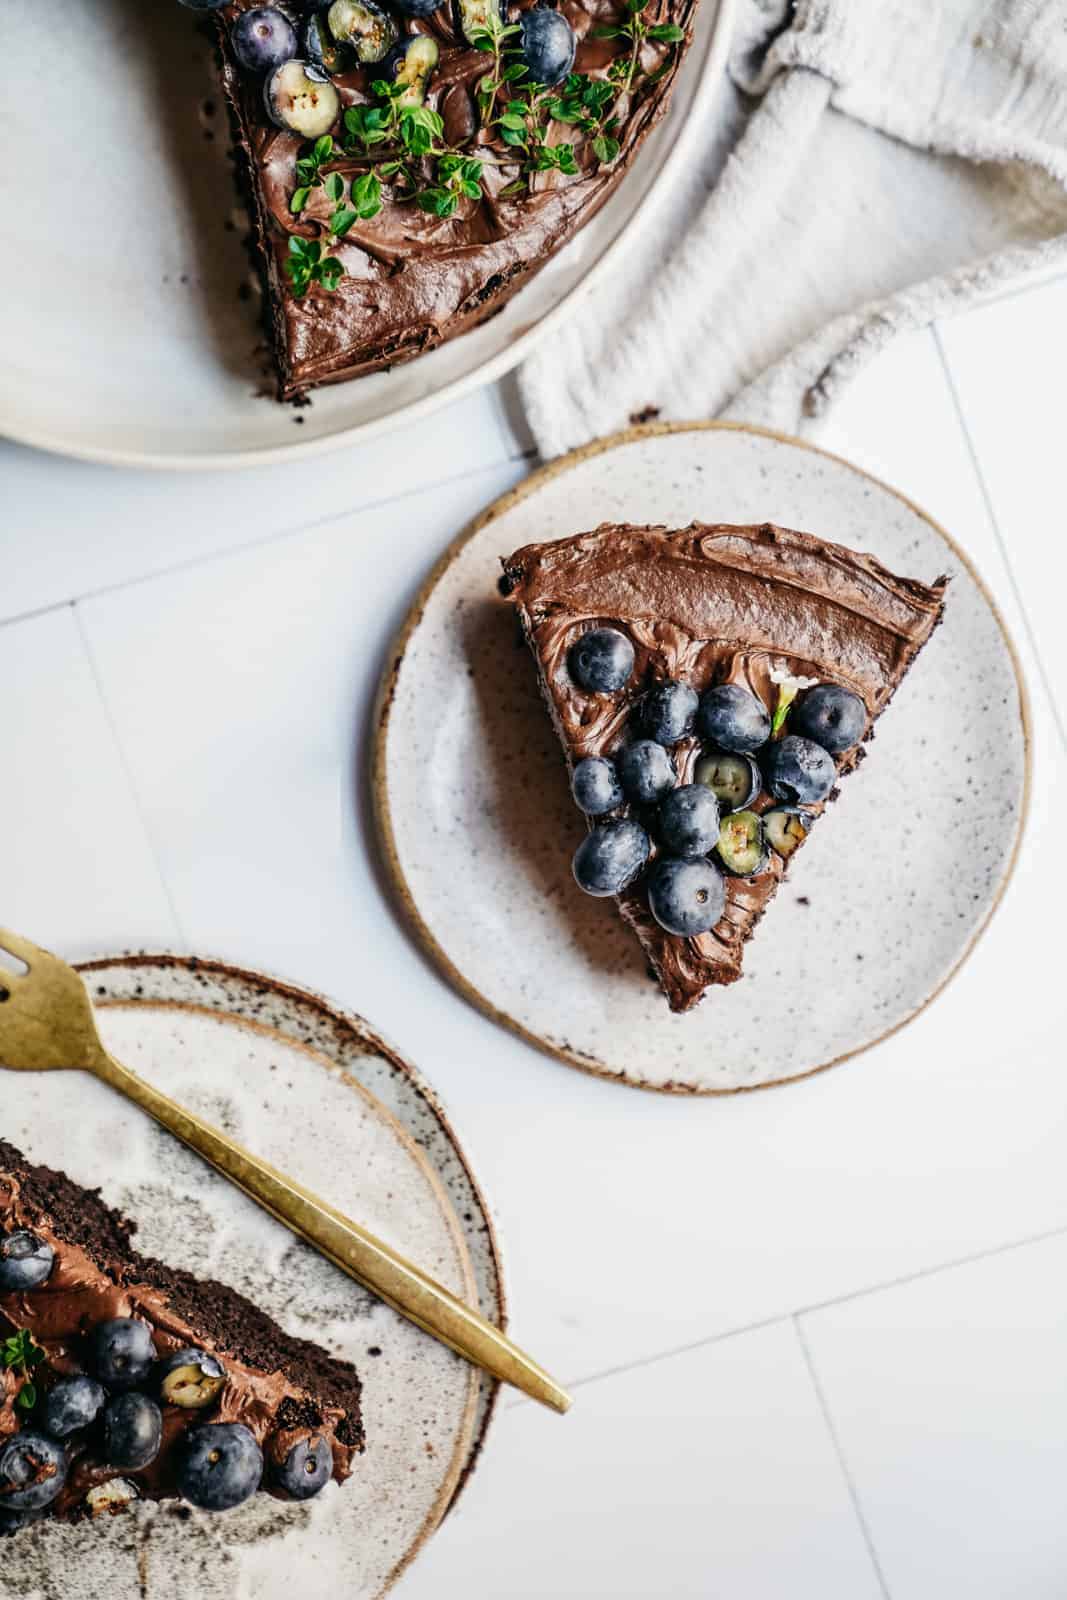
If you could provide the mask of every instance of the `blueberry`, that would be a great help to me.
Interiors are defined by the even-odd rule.
[[[622,804],[624,797],[614,763],[606,758],[586,757],[574,766],[571,782],[572,795],[578,808],[588,816],[600,816],[612,811]]]
[[[742,810],[730,813],[722,821],[717,847],[719,859],[728,872],[738,877],[752,877],[765,870],[769,862],[761,819],[756,813]]]
[[[50,1504],[62,1492],[67,1476],[67,1462],[62,1446],[42,1433],[27,1430],[14,1434],[0,1448],[0,1509],[17,1512],[37,1510]]]
[[[633,672],[635,657],[633,645],[627,636],[612,628],[593,629],[582,635],[571,648],[568,659],[570,673],[580,687],[592,693],[614,693],[623,688]]]
[[[618,760],[619,779],[628,798],[635,803],[646,805],[655,804],[674,787],[677,776],[673,762],[662,745],[650,739],[637,740],[623,751]]]
[[[180,0],[180,2],[188,8],[198,11],[214,11],[222,8],[230,0]]]
[[[319,70],[294,58],[284,63],[267,76],[264,87],[264,100],[268,116],[275,125],[308,139],[315,139],[329,132],[340,115],[341,103],[338,91],[329,79],[314,75]]]
[[[697,762],[694,769],[694,781],[708,787],[726,811],[747,809],[758,796],[762,787],[762,776],[756,763],[750,756],[721,752],[704,754]]]
[[[292,1499],[305,1500],[317,1495],[331,1478],[333,1471],[333,1456],[329,1440],[322,1436],[315,1435],[296,1441],[282,1465],[274,1467],[273,1482]]]
[[[691,859],[706,855],[715,848],[719,835],[720,813],[719,803],[710,789],[699,783],[677,787],[665,796],[659,811],[659,835],[665,851],[671,855]]]
[[[103,1423],[104,1453],[109,1464],[125,1469],[136,1470],[149,1465],[158,1455],[162,1437],[162,1414],[158,1405],[146,1395],[137,1391],[117,1395],[109,1401],[104,1412]]]
[[[226,1384],[226,1370],[218,1359],[211,1353],[198,1348],[184,1348],[172,1353],[161,1363],[157,1373],[161,1398],[166,1403],[186,1409],[203,1409],[213,1404]]]
[[[396,103],[402,108],[420,107],[424,104],[428,86],[439,59],[439,46],[429,34],[414,34],[400,41],[389,54],[383,67],[383,77],[393,80],[400,90]]]
[[[55,1439],[65,1439],[71,1434],[92,1424],[108,1398],[101,1384],[86,1376],[76,1376],[59,1380],[46,1394],[42,1409],[42,1421],[45,1431]]]
[[[750,753],[766,743],[771,733],[771,718],[762,701],[743,687],[733,684],[722,684],[708,690],[702,697],[697,717],[697,726],[703,736],[724,751]]]
[[[392,0],[393,8],[405,16],[423,18],[430,16],[439,8],[444,0]]]
[[[469,43],[476,44],[480,36],[484,36],[494,22],[503,26],[505,21],[501,0],[456,0],[456,11],[459,30]]]
[[[0,1538],[11,1536],[18,1532],[23,1528],[42,1519],[44,1515],[44,1510],[12,1511],[7,1511],[0,1509]]]
[[[304,21],[301,37],[302,53],[311,67],[324,74],[337,75],[352,70],[357,64],[355,53],[349,45],[340,43],[334,39],[328,28],[325,10],[311,10]]]
[[[649,906],[655,919],[667,932],[680,936],[690,937],[709,931],[720,919],[726,902],[722,875],[712,863],[704,859],[688,860],[665,857],[657,861],[649,874],[648,885]]]
[[[837,775],[833,758],[819,745],[808,739],[793,735],[788,735],[768,747],[763,758],[768,787],[775,798],[790,804],[815,804],[824,799],[833,786]]]
[[[814,819],[807,813],[792,807],[777,807],[763,814],[763,823],[765,836],[778,855],[787,860],[805,839]]]
[[[208,1511],[223,1511],[241,1504],[255,1493],[262,1479],[263,1457],[260,1447],[250,1429],[241,1423],[215,1423],[191,1428],[176,1448],[174,1467],[177,1486],[182,1496],[196,1506]]]
[[[148,1376],[155,1362],[156,1354],[149,1328],[143,1321],[119,1318],[99,1324],[92,1332],[90,1344],[91,1365],[100,1381],[111,1389],[125,1390],[134,1388]]]
[[[372,0],[333,0],[327,14],[329,30],[337,42],[350,45],[361,63],[370,64],[382,62],[397,40],[397,27],[391,18]]]
[[[0,1294],[36,1289],[48,1279],[54,1263],[54,1249],[28,1231],[19,1230],[0,1238]]]
[[[692,732],[699,701],[695,691],[687,685],[676,681],[667,681],[655,686],[644,697],[639,708],[639,723],[641,730],[648,738],[667,746],[674,745]]]
[[[810,688],[792,709],[790,721],[791,731],[815,742],[835,756],[858,743],[863,736],[867,723],[866,705],[858,695],[836,684],[824,683]]]
[[[549,86],[557,84],[571,72],[574,64],[577,42],[573,28],[562,13],[540,5],[536,5],[524,13],[520,20],[519,57],[525,66],[532,82]]]
[[[650,851],[650,842],[645,830],[632,820],[621,820],[604,824],[594,829],[579,846],[573,858],[573,874],[580,888],[590,895],[601,897],[618,894],[634,880],[647,862]]]
[[[263,6],[244,11],[234,21],[230,36],[232,47],[239,63],[248,71],[262,73],[272,71],[297,55],[297,37],[292,24],[282,12],[271,6]]]

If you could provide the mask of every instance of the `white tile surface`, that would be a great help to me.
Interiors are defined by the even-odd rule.
[[[0,834],[4,856],[0,872],[0,922],[74,960],[109,949],[156,944],[180,945],[180,935],[125,776],[123,762],[85,652],[74,612],[66,606],[42,617],[0,629],[0,681],[4,686]]]
[[[791,1324],[780,1324],[587,1385],[565,1422],[525,1402],[505,1414],[464,1503],[436,1537],[431,1558],[416,1564],[397,1592],[407,1600],[469,1595],[511,1600],[643,1600],[661,1596],[676,1600],[769,1600],[778,1596],[819,1596],[821,1600],[876,1600],[882,1591],[852,1510],[847,1488]]]
[[[1063,1510],[1067,1465],[1067,1237],[1060,1236],[805,1317],[804,1332],[863,1513],[893,1600],[936,1600],[963,1594],[974,1600],[1062,1600],[1067,1572],[1067,1522]]]
[[[939,333],[959,402],[1030,629],[1046,667],[1050,688],[1060,703],[1067,692],[1067,661],[1063,653],[1061,595],[1067,575],[1067,542],[1064,537],[1063,443],[1061,422],[1061,376],[1067,355],[1067,279],[1060,279],[1031,292],[1002,299],[944,324]]]
[[[503,385],[478,392],[441,411],[410,436],[401,431],[315,459],[245,471],[182,473],[121,470],[68,461],[0,440],[0,481],[7,502],[0,528],[0,622],[149,574],[169,570],[331,518],[343,511],[381,504],[418,488],[466,475],[475,460],[482,468],[518,458],[532,443],[519,413],[512,386]]]

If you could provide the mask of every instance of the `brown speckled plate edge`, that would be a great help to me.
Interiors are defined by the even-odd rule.
[[[457,991],[485,1015],[542,1052],[591,1075],[655,1093],[689,1096],[729,1095],[782,1087],[817,1075],[882,1043],[923,1013],[957,975],[988,928],[1014,874],[1030,809],[1033,765],[1032,726],[1028,692],[1016,646],[995,599],[970,558],[944,527],[909,497],[842,456],[795,437],[758,426],[732,422],[696,421],[645,423],[593,441],[542,466],[512,490],[494,501],[451,541],[426,578],[388,652],[375,704],[370,772],[371,795],[381,859],[397,901],[421,948]],[[1025,772],[1015,841],[1006,868],[985,915],[941,982],[912,1012],[879,1035],[804,1072],[762,1084],[724,1088],[701,1088],[676,1082],[660,1085],[637,1080],[603,1062],[541,1036],[495,1005],[460,971],[424,921],[402,867],[390,815],[387,768],[387,738],[396,682],[407,650],[434,589],[462,550],[482,529],[557,477],[588,460],[640,440],[682,433],[716,431],[747,433],[789,445],[837,463],[900,501],[944,541],[981,593],[1001,633],[1015,675],[1025,755]]]
[[[232,1016],[260,1031],[277,1033],[314,1057],[328,1059],[397,1126],[417,1157],[429,1170],[465,1247],[481,1312],[503,1328],[507,1327],[507,1302],[499,1244],[491,1212],[448,1117],[426,1079],[357,1014],[340,1010],[320,995],[275,978],[216,959],[144,952],[98,958],[77,964],[97,1006],[134,1006],[142,1003]],[[470,1414],[442,1492],[421,1530],[379,1594],[387,1594],[454,1505],[477,1464],[497,1403],[500,1385],[482,1374],[471,1395]],[[371,1078],[370,1063],[380,1063],[393,1089],[387,1099],[360,1074],[359,1063]]]

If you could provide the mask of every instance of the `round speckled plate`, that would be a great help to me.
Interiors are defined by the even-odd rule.
[[[304,1506],[287,1506],[263,1494],[226,1516],[176,1517],[172,1507],[145,1505],[107,1525],[45,1526],[4,1546],[0,1595],[62,1600],[109,1595],[115,1600],[216,1600],[327,1594],[370,1600],[385,1593],[439,1522],[473,1463],[491,1414],[496,1388],[319,1257],[156,1126],[90,1078],[17,1076],[4,1083],[4,1133],[33,1159],[60,1166],[138,1220],[140,1247],[173,1263],[232,1284],[290,1329],[354,1360],[363,1379],[367,1448],[349,1481]],[[140,956],[99,962],[83,968],[98,1006],[104,1040],[121,1060],[373,1229],[500,1323],[505,1319],[500,1265],[490,1217],[458,1143],[426,1082],[357,1018],[339,1014],[315,996],[218,963]]]
[[[964,960],[1002,893],[1013,865],[1027,802],[1030,762],[1025,691],[1013,646],[979,576],[948,535],[905,498],[835,456],[760,430],[696,424],[651,425],[599,442],[548,466],[484,513],[446,552],[422,590],[390,659],[381,698],[374,784],[384,855],[400,900],[426,949],[460,990],[494,1019],[574,1066],[646,1088],[708,1094],[754,1088],[803,1076],[867,1048],[921,1011]],[[951,574],[945,619],[883,715],[863,768],[847,781],[832,814],[807,843],[746,951],[744,977],[686,1015],[673,1017],[611,901],[589,900],[572,883],[569,858],[584,829],[570,799],[563,762],[509,607],[495,594],[501,560],[520,546],[615,521],[683,526],[691,520],[747,523],[774,520],[872,553],[892,569],[928,581]]]
[[[146,467],[215,469],[320,453],[416,419],[506,373],[559,325],[643,226],[673,173],[684,168],[721,81],[735,0],[700,0],[692,44],[665,117],[649,136],[622,185],[581,232],[485,325],[393,370],[316,391],[309,409],[276,404],[261,330],[258,291],[242,242],[248,223],[237,204],[210,42],[178,0],[66,0],[63,22],[78,49],[58,50],[42,0],[4,0],[5,67],[12,81],[34,83],[35,116],[0,112],[5,159],[0,165],[0,303],[19,307],[5,322],[0,381],[0,434],[83,459]],[[62,224],[25,180],[29,171],[61,174]],[[26,271],[28,251],[40,259],[41,271]]]

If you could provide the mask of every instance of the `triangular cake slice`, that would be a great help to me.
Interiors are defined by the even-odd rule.
[[[364,1445],[359,1379],[353,1366],[307,1340],[290,1336],[260,1309],[234,1290],[138,1253],[130,1243],[135,1225],[64,1174],[30,1162],[16,1149],[0,1139],[0,1536],[49,1517],[70,1521],[123,1510],[134,1500],[182,1498],[210,1512],[231,1509],[261,1490],[283,1499],[309,1500],[332,1479],[342,1483]]]
[[[927,583],[895,575],[870,556],[779,526],[693,525],[683,529],[616,525],[518,550],[505,563],[501,591],[515,603],[572,776],[572,786],[593,830],[576,855],[575,876],[591,893],[616,894],[619,911],[638,938],[673,1010],[691,1009],[711,985],[730,983],[740,977],[744,945],[775,894],[793,852],[864,754],[863,742],[942,616],[945,578]]]

